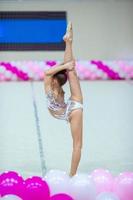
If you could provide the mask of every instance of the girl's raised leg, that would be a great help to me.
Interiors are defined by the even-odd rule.
[[[78,110],[73,110],[70,115],[69,121],[70,123],[71,132],[73,140],[73,149],[72,156],[70,174],[68,175],[72,176],[75,175],[81,158],[82,140],[83,114],[82,109],[76,109]],[[71,99],[74,100],[78,101],[82,103],[83,101],[82,92],[80,86],[79,80],[77,76],[77,73],[75,67],[73,69],[67,72],[68,74],[68,78],[70,87],[71,95]],[[64,57],[64,61],[65,63],[70,61],[73,60],[74,60],[72,48],[72,41],[73,33],[72,26],[70,23],[69,26],[67,30],[67,32],[64,39],[66,43],[66,47]]]
[[[73,70],[69,71],[68,69],[68,78],[70,87],[71,95],[71,99],[79,101],[82,103],[83,102],[82,93],[79,81],[75,67],[74,66]],[[67,29],[67,31],[64,37],[64,42],[65,40],[66,46],[64,56],[64,63],[68,62],[72,60],[74,60],[73,52],[72,48],[73,36],[73,32],[72,25],[73,24],[69,23]]]
[[[66,45],[64,55],[64,63],[68,62],[72,60],[74,60],[72,48],[73,36],[72,25],[70,22],[67,27],[66,33],[64,37],[63,38],[65,42]]]

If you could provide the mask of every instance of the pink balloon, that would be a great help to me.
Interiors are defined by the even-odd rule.
[[[82,72],[86,69],[82,66],[78,66],[77,69]]]
[[[120,60],[121,61],[117,61],[115,62],[119,64],[117,65],[124,66],[125,65],[124,61]]]
[[[101,169],[97,169],[95,170],[91,173],[91,177],[92,177],[95,183],[97,192],[99,194],[101,192],[111,192],[113,187],[113,181],[114,179],[112,175],[108,170]]]
[[[3,196],[7,194],[12,194],[16,195],[20,197],[23,197],[24,185],[24,183],[23,185],[24,181],[22,177],[17,173],[13,171],[8,171],[10,172],[4,172],[4,173],[0,175],[0,192],[1,196]]]
[[[66,194],[55,194],[57,195],[53,195],[50,199],[51,200],[75,200],[73,198]]]
[[[131,71],[130,68],[131,67],[125,66],[124,69],[125,72],[128,73]]]
[[[130,78],[133,78],[133,70],[130,74]]]
[[[2,74],[0,74],[0,81],[5,81],[6,79],[6,77]]]
[[[43,77],[41,76],[42,74],[42,70],[38,68],[38,70],[36,72],[35,76],[38,76],[38,80],[39,80]]]
[[[40,76],[40,80],[43,80],[44,78],[44,72],[42,71],[40,71],[39,76]]]
[[[90,80],[95,80],[97,77],[97,75],[93,73],[91,73],[90,76]]]
[[[34,65],[33,71],[35,72],[33,73],[38,73],[40,70],[38,65]]]
[[[39,74],[42,70],[39,68],[37,68],[36,70],[36,74],[37,72]]]
[[[91,73],[90,71],[86,70],[82,73],[84,73],[84,76],[86,79],[90,77]]]
[[[132,200],[133,198],[133,172],[125,172],[121,173],[118,177],[115,178],[113,186],[113,192],[117,194],[120,198],[122,200]]]
[[[31,61],[27,61],[27,65],[30,66],[34,65],[34,61],[30,60]]]
[[[34,72],[34,64],[33,64],[29,66],[29,70]]]
[[[24,200],[49,200],[50,194],[49,187],[47,183],[42,178],[35,176],[30,178],[29,178],[25,180],[25,191],[26,189]]]

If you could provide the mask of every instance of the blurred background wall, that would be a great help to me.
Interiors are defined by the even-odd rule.
[[[50,11],[54,10],[59,11],[67,11],[69,21],[70,19],[73,23],[74,29],[74,53],[77,59],[91,59],[95,58],[100,59],[122,59],[120,58],[128,59],[132,59],[133,49],[133,11],[133,1],[129,0],[82,0],[84,1],[76,0],[56,0],[36,0],[0,0],[0,10],[6,11],[10,10],[15,11],[25,11],[23,10],[32,11]],[[54,59],[61,59],[63,55],[63,52],[38,52],[5,52],[1,53],[1,59],[5,60],[28,59],[36,59],[40,60],[53,58]]]

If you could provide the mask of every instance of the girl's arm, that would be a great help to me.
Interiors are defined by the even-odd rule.
[[[69,71],[70,69],[70,71],[73,70],[74,66],[75,66],[75,62],[73,61],[63,64],[55,66],[49,69],[44,72],[44,88],[46,93],[50,90],[51,90],[52,81],[53,79],[53,75],[60,71],[65,70],[65,69]]]
[[[73,69],[74,63],[75,62],[70,61],[72,62],[70,62],[63,64],[55,66],[45,71],[45,76],[52,76],[58,72],[66,69],[67,70],[71,69],[72,67]]]
[[[50,89],[51,91],[51,86],[53,78],[53,75],[57,73],[59,71],[63,70],[64,68],[63,64],[55,66],[54,67],[49,69],[44,72],[44,85],[45,93],[47,93]]]
[[[48,76],[52,76],[58,72],[63,70],[66,69],[66,65],[65,67],[64,64],[60,64],[62,65],[58,65],[51,67],[53,68],[49,68],[49,69],[45,71],[45,75]]]

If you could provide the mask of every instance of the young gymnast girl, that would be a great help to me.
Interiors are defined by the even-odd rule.
[[[70,22],[67,27],[66,33],[63,38],[66,44],[64,56],[64,60],[63,64],[57,65],[45,71],[44,85],[47,101],[48,110],[49,110],[53,117],[63,120],[65,120],[70,123],[71,135],[72,135],[73,143],[73,150],[72,155],[71,166],[69,175],[70,177],[76,174],[77,169],[81,158],[82,143],[83,119],[83,98],[81,89],[79,81],[75,67],[75,61],[73,55],[72,49],[73,35],[72,23]],[[64,101],[64,93],[65,93],[62,87],[67,81],[68,80],[70,88],[71,95],[67,102]]]

